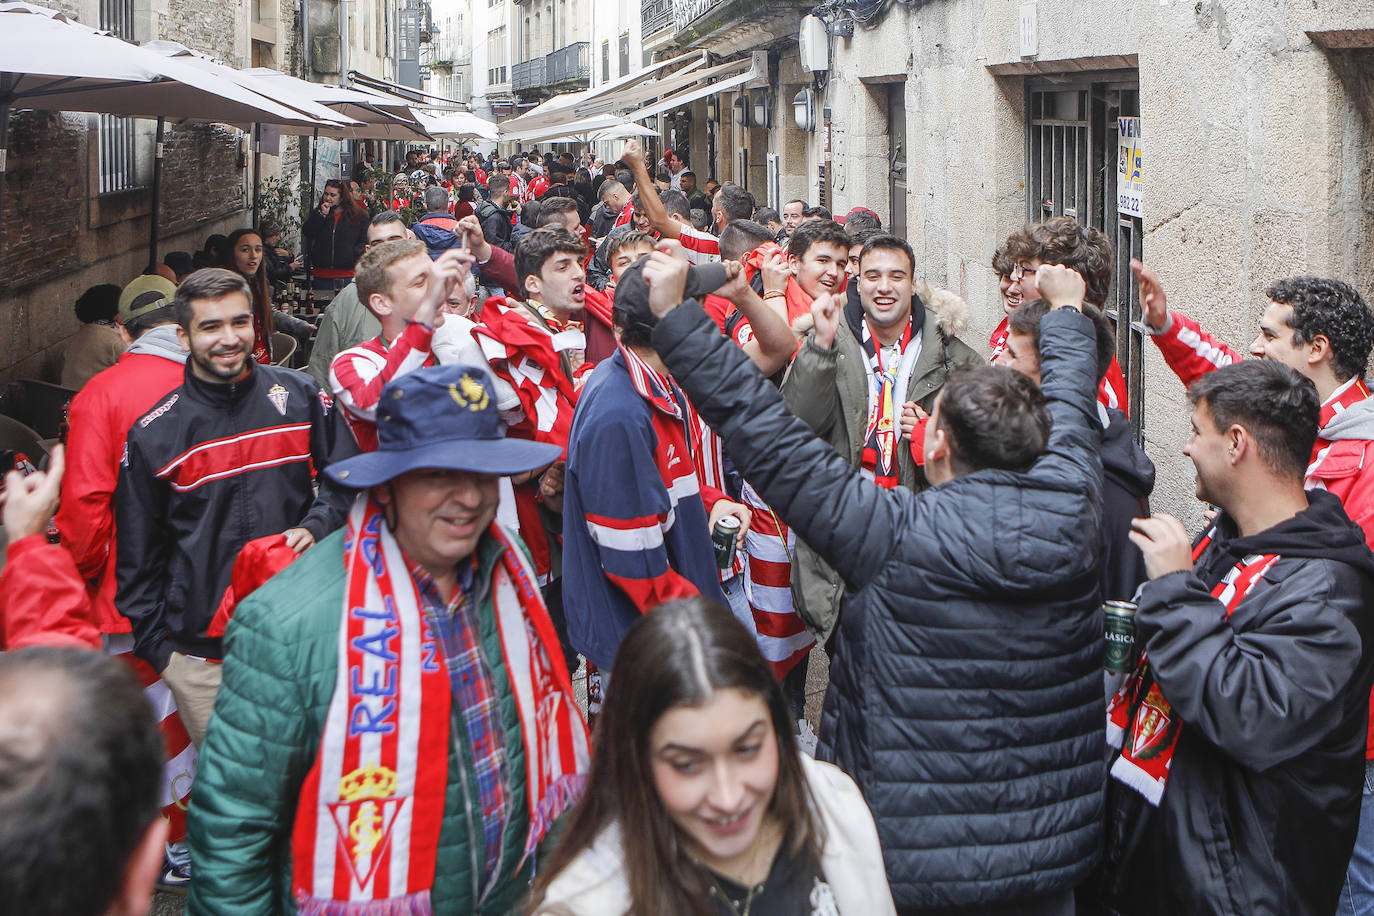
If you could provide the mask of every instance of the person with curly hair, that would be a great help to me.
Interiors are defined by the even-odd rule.
[[[1249,348],[1250,356],[1284,363],[1314,383],[1320,400],[1320,429],[1305,475],[1306,488],[1328,490],[1339,498],[1351,519],[1363,529],[1367,543],[1374,546],[1374,399],[1364,374],[1374,341],[1374,313],[1354,288],[1338,279],[1298,276],[1275,281],[1266,291],[1269,302],[1259,318],[1259,331]],[[1170,369],[1188,386],[1208,372],[1242,361],[1244,355],[1203,330],[1196,321],[1168,307],[1164,289],[1155,271],[1134,259],[1130,265],[1139,282],[1143,320]],[[1369,787],[1374,776],[1374,742],[1366,746],[1366,767],[1359,831],[1337,912],[1351,916],[1374,908],[1374,796]]]
[[[1011,235],[993,257],[993,265],[999,276],[1004,308],[1008,316],[1022,303],[1039,298],[1036,279],[1040,267],[1049,264],[1063,265],[1083,275],[1087,287],[1085,301],[1104,310],[1111,290],[1113,266],[1112,244],[1100,230],[1079,223],[1073,216],[1060,216],[1038,223],[1029,224]],[[1113,355],[1110,367],[1100,383],[1098,400],[1108,409],[1127,410],[1127,387],[1118,362]],[[1004,319],[990,336],[990,361],[996,360],[1007,346],[1008,318]]]

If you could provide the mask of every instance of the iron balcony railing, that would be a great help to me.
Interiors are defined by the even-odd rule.
[[[675,22],[673,0],[641,0],[641,13],[642,35],[647,36],[653,35],[662,29],[674,26]]]
[[[512,70],[512,87],[516,90],[532,89],[576,81],[590,83],[590,43],[585,41],[566,46],[541,57],[515,64]]]

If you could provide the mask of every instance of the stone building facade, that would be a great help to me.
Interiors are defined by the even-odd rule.
[[[796,37],[810,4],[724,0],[672,0],[670,24],[644,29],[645,49],[660,56],[700,47],[726,58],[761,49],[768,52],[768,81],[693,103],[684,119],[694,167],[747,186],[761,202],[799,197],[843,215],[853,206],[867,206],[911,242],[927,280],[958,292],[971,306],[970,338],[981,346],[1002,315],[991,255],[1009,232],[1029,220],[1067,212],[1102,229],[1119,249],[1113,307],[1119,326],[1118,352],[1132,387],[1134,420],[1160,474],[1154,506],[1197,524],[1202,510],[1193,497],[1191,463],[1179,453],[1188,432],[1186,393],[1132,320],[1139,314],[1127,261],[1137,255],[1161,272],[1171,303],[1241,350],[1254,338],[1267,284],[1280,277],[1309,273],[1345,278],[1374,302],[1374,5],[1357,0],[1315,3],[1296,0],[1085,0],[955,0],[825,5],[829,69],[819,76],[801,70]],[[736,99],[768,95],[773,106],[771,127],[745,126]],[[807,87],[815,93],[816,128],[799,131],[792,117],[792,98]],[[1138,186],[1118,182],[1118,170],[1127,159],[1140,170]],[[658,11],[664,0],[644,0],[645,12]],[[1139,190],[1139,207],[1117,195]]]
[[[72,305],[83,290],[97,283],[125,284],[146,267],[151,213],[152,121],[131,121],[134,160],[123,189],[101,194],[100,132],[104,129],[99,115],[33,111],[12,113],[5,211],[5,249],[0,254],[0,297],[0,380],[22,377],[56,378],[64,340],[78,328]],[[166,129],[160,251],[198,249],[208,233],[230,231],[248,220],[247,145],[239,131],[218,124],[168,125]],[[135,40],[168,39],[238,66],[249,66],[249,16],[247,3],[206,4],[189,0],[169,0],[152,8],[130,2]],[[88,24],[99,25],[101,5],[95,0],[56,0],[48,4]]]

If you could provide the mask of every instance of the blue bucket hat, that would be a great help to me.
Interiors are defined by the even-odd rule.
[[[555,445],[505,437],[489,371],[478,366],[452,365],[420,369],[402,376],[384,386],[377,410],[378,449],[330,465],[324,472],[339,484],[359,490],[385,483],[409,471],[436,468],[506,476],[543,467],[559,459],[563,451]]]

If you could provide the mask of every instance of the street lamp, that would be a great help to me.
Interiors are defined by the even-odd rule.
[[[747,93],[740,93],[733,102],[734,116],[736,123],[740,126],[746,128],[750,126],[750,111],[749,98]]]

